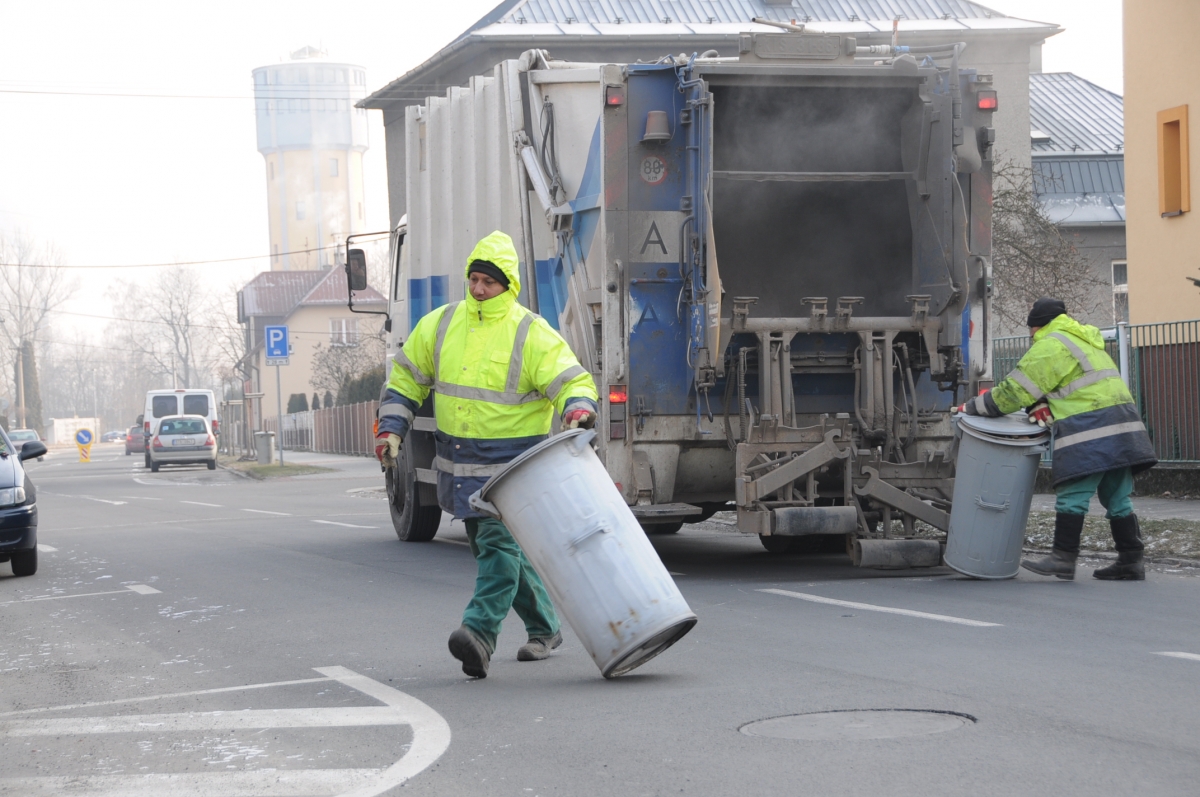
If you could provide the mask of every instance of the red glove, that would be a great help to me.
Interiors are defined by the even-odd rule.
[[[581,428],[588,429],[593,428],[596,420],[596,414],[589,409],[577,409],[566,413],[563,417],[563,426],[566,428]]]
[[[385,433],[377,435],[375,442],[375,456],[384,466],[394,466],[396,458],[400,449],[401,441],[400,437],[393,433]]]
[[[1054,420],[1050,409],[1047,402],[1043,400],[1035,404],[1028,412],[1028,418],[1029,422],[1044,428]]]

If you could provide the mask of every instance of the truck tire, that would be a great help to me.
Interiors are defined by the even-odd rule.
[[[38,553],[36,548],[25,550],[11,552],[11,566],[14,576],[31,576],[36,574],[38,566]]]
[[[682,528],[684,521],[674,521],[667,523],[663,523],[649,524],[643,527],[648,534],[662,535],[675,534]]]
[[[438,505],[426,506],[421,504],[415,470],[410,461],[408,452],[402,447],[397,467],[385,469],[385,478],[389,508],[394,528],[399,540],[406,542],[427,542],[434,538],[440,525],[442,511]]]
[[[769,536],[759,535],[760,542],[767,551],[773,554],[781,554],[788,553],[792,548],[794,541],[798,538],[787,536]]]

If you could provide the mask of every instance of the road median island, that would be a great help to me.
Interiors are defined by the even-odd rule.
[[[333,468],[301,464],[285,464],[261,465],[254,461],[244,461],[231,457],[221,456],[218,462],[219,466],[234,473],[256,480],[308,475],[335,472]]]

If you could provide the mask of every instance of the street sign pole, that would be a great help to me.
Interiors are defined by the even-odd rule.
[[[283,432],[281,386],[280,366],[277,362],[275,366],[277,387],[277,416],[278,420],[277,425],[278,447],[279,462],[281,466],[284,464],[283,447]]]

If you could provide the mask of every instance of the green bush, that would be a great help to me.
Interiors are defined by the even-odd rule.
[[[306,395],[302,393],[298,393],[289,395],[286,412],[289,414],[299,412],[307,411],[309,408]]]
[[[379,365],[356,378],[348,379],[344,381],[338,393],[338,404],[343,405],[378,400],[385,380],[385,370],[383,365]]]

